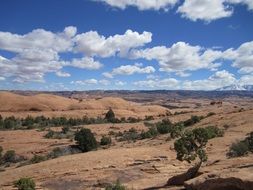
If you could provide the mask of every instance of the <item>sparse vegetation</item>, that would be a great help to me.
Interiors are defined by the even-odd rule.
[[[218,128],[218,127],[213,126],[209,126],[204,129],[206,130],[208,135],[208,139],[210,139],[218,137],[223,137],[224,135],[224,130]]]
[[[140,136],[135,128],[132,128],[127,131],[124,131],[124,133],[121,133],[117,135],[121,137],[117,140],[120,141],[134,141],[134,142],[140,138]]]
[[[185,123],[183,123],[185,127],[188,127],[193,125],[199,122],[203,119],[205,118],[202,116],[191,116],[191,118],[185,121],[183,122]]]
[[[111,138],[112,137],[103,136],[100,141],[100,145],[104,146],[105,145],[110,145],[112,141]]]
[[[148,131],[144,132],[143,130],[142,133],[140,135],[141,139],[152,138],[158,135],[158,133],[157,128],[153,127],[150,127]]]
[[[70,130],[69,126],[65,126],[63,127],[62,128],[62,132],[63,134],[67,134]]]
[[[105,190],[127,190],[127,188],[125,186],[121,184],[119,180],[117,180],[115,184],[110,185],[105,188]]]
[[[238,157],[246,155],[250,152],[253,152],[253,132],[249,133],[247,137],[243,140],[233,143],[230,147],[229,151],[227,155],[230,157]]]
[[[132,117],[128,117],[127,120],[127,122],[132,123],[136,123],[141,121],[141,119],[139,118]]]
[[[116,118],[112,109],[110,109],[106,114],[105,118],[104,119],[100,117],[94,118],[89,118],[85,116],[81,118],[71,118],[67,119],[66,117],[57,117],[47,118],[43,116],[31,117],[33,116],[28,116],[25,118],[15,118],[14,116],[3,118],[0,114],[0,130],[10,130],[25,129],[29,129],[51,127],[56,127],[63,126],[62,131],[63,129],[63,133],[67,132],[68,128],[72,126],[84,125],[95,124],[100,124],[109,122],[114,123],[134,123],[139,122],[142,120],[139,118],[130,117],[126,119],[121,117],[121,120],[120,120]]]
[[[48,131],[45,135],[44,137],[50,139],[64,139],[64,138],[68,139],[72,139],[74,136],[74,132],[69,129],[69,127],[64,127],[63,126],[62,131],[54,131],[50,129]]]
[[[14,184],[18,189],[19,190],[35,190],[35,185],[36,187],[34,180],[30,178],[20,178],[19,180],[14,183]]]
[[[206,117],[209,117],[215,115],[217,114],[214,112],[209,112]]]
[[[32,159],[31,158],[30,163],[34,164],[37,163],[47,160],[47,157],[46,156],[38,155],[34,155]]]
[[[143,120],[147,121],[154,120],[154,117],[152,116],[145,116],[145,119]]]
[[[77,144],[81,151],[82,150],[84,152],[90,151],[96,149],[97,147],[97,142],[95,138],[93,133],[92,133],[90,129],[82,128],[80,131],[76,132],[75,137],[76,142],[77,140]]]
[[[57,147],[53,149],[47,156],[49,158],[57,158],[64,155],[64,154],[62,150],[60,147]]]
[[[229,153],[227,155],[230,157],[237,157],[244,156],[244,155],[248,154],[249,148],[247,144],[248,143],[246,143],[243,141],[237,141],[239,142],[234,142],[230,147]]]
[[[6,164],[6,162],[13,163],[17,162],[16,155],[15,151],[13,150],[10,150],[6,151],[6,152],[3,156],[3,160]]]

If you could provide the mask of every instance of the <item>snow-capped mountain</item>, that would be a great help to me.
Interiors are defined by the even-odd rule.
[[[228,86],[227,86],[220,88],[216,89],[216,91],[253,91],[253,85],[241,85],[236,84]]]

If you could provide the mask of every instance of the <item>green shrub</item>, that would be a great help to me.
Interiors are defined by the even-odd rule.
[[[50,129],[44,137],[47,138],[53,138],[54,134],[56,133]]]
[[[161,120],[163,121],[161,122],[156,123],[156,126],[158,133],[162,134],[166,134],[170,132],[170,130],[173,125],[170,120],[166,119],[163,119],[165,120]]]
[[[9,117],[8,117],[4,119],[3,126],[4,129],[12,129],[17,128],[18,124],[18,120],[13,116]]]
[[[154,120],[154,117],[150,115],[151,116],[145,116],[145,119],[143,119],[147,121]]]
[[[239,141],[234,143],[230,146],[230,148],[228,154],[229,157],[238,157],[243,156],[247,154],[249,150],[248,144],[244,141]]]
[[[177,139],[174,143],[174,146],[177,153],[177,159],[181,161],[185,160],[186,161],[190,163],[191,162],[195,160],[198,156],[202,163],[203,162],[207,160],[207,156],[204,149],[208,141],[208,136],[207,131],[203,128],[196,128],[191,131],[187,131],[183,134],[181,138]]]
[[[172,127],[171,126],[170,132],[170,136],[172,139],[177,138],[181,136],[182,136],[183,131],[184,127],[182,124],[177,124],[179,125],[176,125]]]
[[[102,145],[110,145],[112,141],[111,138],[112,137],[108,137],[104,136],[101,138],[100,145],[104,146]]]
[[[33,117],[28,115],[23,121],[22,124],[22,126],[28,126],[26,127],[32,128],[35,122],[34,123],[34,118]]]
[[[70,130],[69,126],[65,126],[63,127],[62,128],[62,132],[63,134],[67,134]]]
[[[116,118],[115,119],[115,115],[112,109],[110,108],[108,112],[107,112],[105,116],[105,120],[107,120],[109,122],[114,123]]]
[[[140,118],[128,117],[127,120],[129,123],[136,123],[141,121],[141,119]]]
[[[117,180],[115,184],[110,185],[105,188],[105,190],[127,190],[126,187],[121,184],[119,180]]]
[[[248,154],[248,152],[253,152],[253,132],[250,132],[246,137],[245,139],[234,143],[231,145],[229,151],[227,155],[230,157],[236,157],[243,156]]]
[[[170,132],[171,127],[168,125],[160,124],[162,125],[157,125],[157,131],[161,134],[166,134]]]
[[[23,178],[19,179],[19,180],[15,182],[15,186],[19,189],[17,190],[35,190],[35,183],[33,179],[29,178]]]
[[[0,129],[3,129],[4,127],[4,122],[2,116],[0,114]]]
[[[122,137],[117,140],[122,141],[135,141],[140,138],[140,136],[135,128],[132,128],[127,131],[124,131],[124,133],[118,132],[120,133],[116,136],[120,136]]]
[[[143,130],[142,133],[140,135],[141,139],[152,138],[158,135],[158,132],[156,128],[155,127],[151,127],[150,129],[149,127],[149,130],[145,132]]]
[[[32,159],[31,158],[30,163],[34,164],[37,163],[47,160],[47,157],[45,156],[38,155],[34,155]]]
[[[83,129],[79,130],[81,131],[76,132],[75,137],[76,142],[77,140],[77,144],[81,151],[82,150],[84,152],[90,151],[97,148],[97,142],[93,134],[90,129],[83,128]]]
[[[57,147],[53,149],[48,155],[49,158],[57,158],[63,155],[62,152],[61,148]]]
[[[15,163],[16,161],[16,154],[14,150],[8,150],[3,156],[3,161],[6,162]]]
[[[253,152],[253,132],[249,133],[249,134],[246,138],[245,140],[248,145],[249,151]]]
[[[191,116],[191,118],[185,121],[184,122],[184,126],[187,127],[195,124],[201,121],[204,117],[202,116]]]
[[[208,139],[210,139],[218,137],[223,137],[224,135],[224,131],[223,130],[218,128],[218,127],[213,126],[209,126],[205,128],[207,131],[208,135]]]

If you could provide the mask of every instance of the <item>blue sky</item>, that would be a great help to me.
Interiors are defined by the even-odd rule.
[[[247,0],[146,0],[41,0],[1,0],[0,5],[1,9],[0,16],[0,89],[37,90],[83,90],[106,89],[145,89],[149,90],[160,89],[213,90],[224,86],[253,84],[253,0]]]

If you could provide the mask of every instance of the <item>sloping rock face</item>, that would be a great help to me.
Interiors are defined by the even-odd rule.
[[[185,181],[186,181],[195,177],[198,173],[198,171],[201,165],[201,163],[196,164],[194,167],[192,167],[186,171],[186,172],[172,177],[167,181],[167,185],[169,186],[176,185],[183,185]]]
[[[184,185],[187,190],[253,190],[253,167],[249,168],[243,169],[240,169],[226,170],[221,173],[214,173],[204,174],[198,177],[185,182]]]

